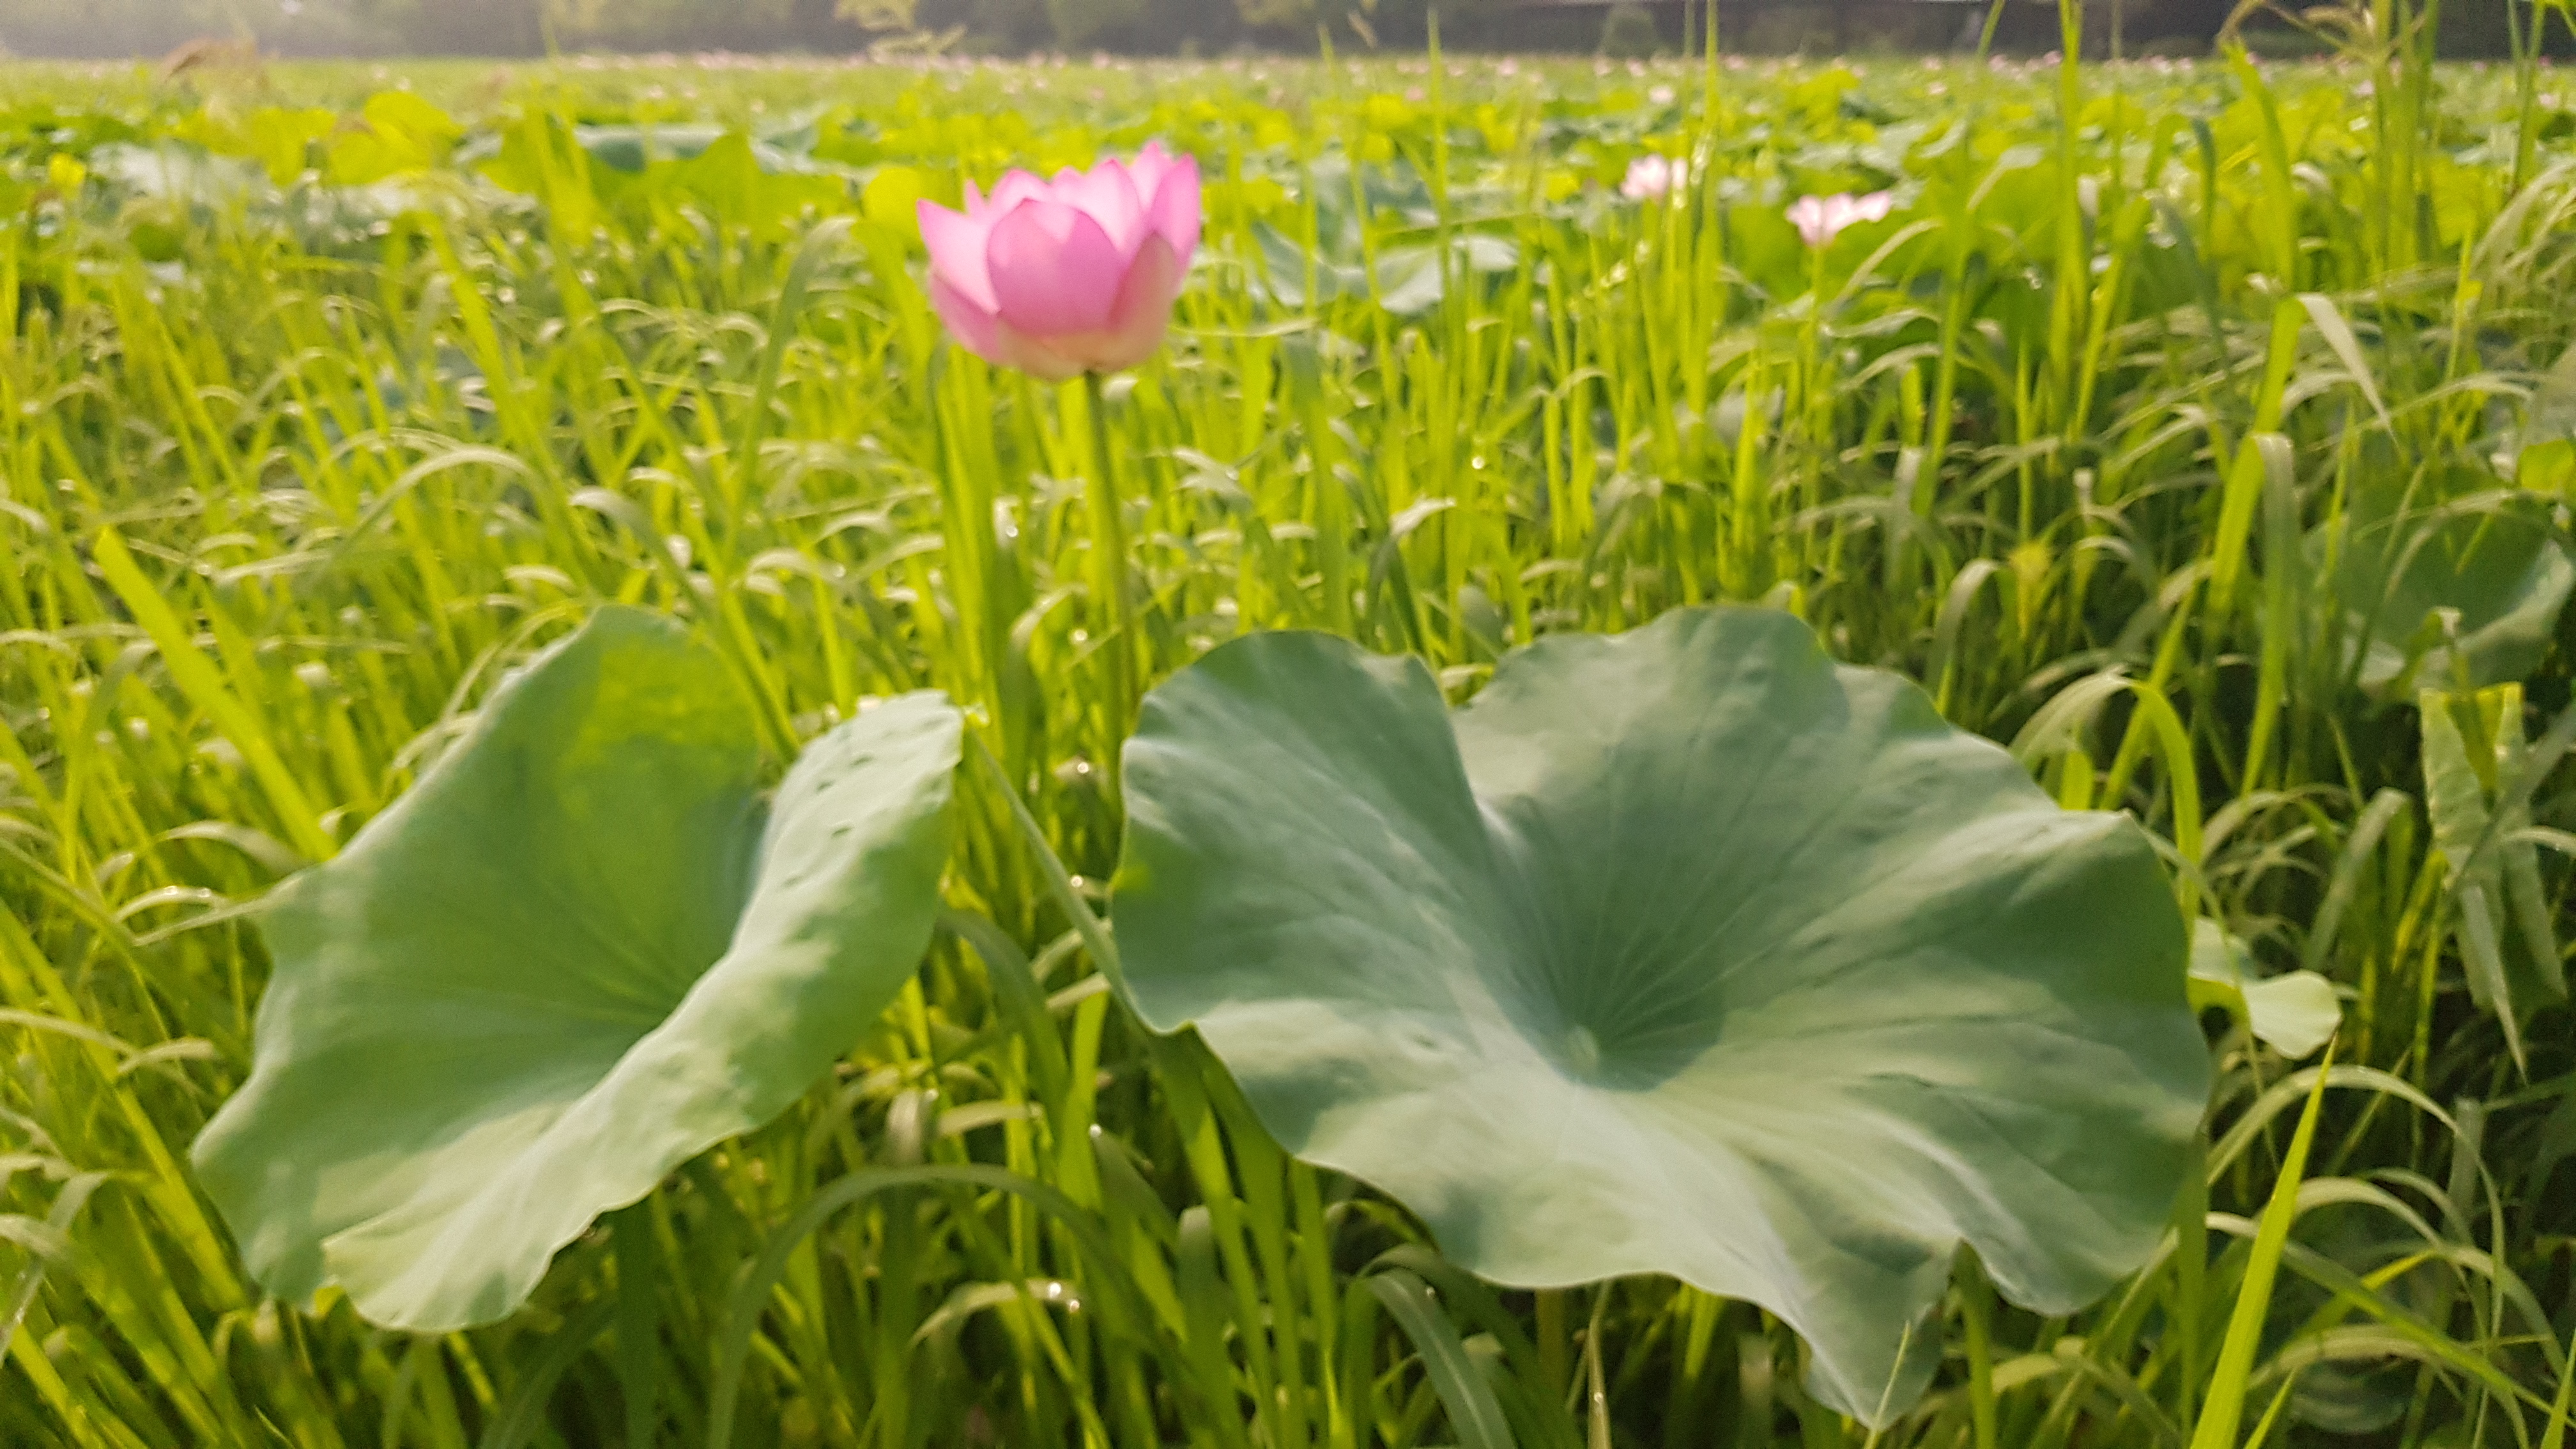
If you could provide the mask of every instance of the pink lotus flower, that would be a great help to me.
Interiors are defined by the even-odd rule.
[[[1797,228],[1804,242],[1811,248],[1822,248],[1847,227],[1861,221],[1878,221],[1890,214],[1893,202],[1891,192],[1881,191],[1857,197],[1844,193],[1828,197],[1804,196],[1787,209],[1787,217]]]
[[[1688,163],[1656,154],[1636,156],[1629,164],[1620,188],[1622,195],[1631,201],[1642,202],[1662,200],[1673,190],[1687,182]]]
[[[1017,169],[1002,178],[988,198],[969,182],[962,213],[922,200],[916,210],[930,258],[930,300],[957,341],[980,358],[1051,381],[1133,367],[1160,347],[1201,231],[1200,183],[1194,158],[1170,156],[1150,141],[1131,163],[1106,157],[1086,173],[1063,169],[1051,182]]]

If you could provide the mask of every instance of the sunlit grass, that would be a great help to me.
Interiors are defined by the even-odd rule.
[[[2009,743],[2061,801],[2133,809],[2168,845],[2181,892],[2272,970],[2317,969],[2344,995],[2333,1067],[2288,1062],[2222,1022],[2206,1172],[2158,1263],[2098,1309],[2065,1321],[2015,1311],[1961,1265],[1935,1394],[1878,1444],[1996,1447],[2276,1443],[2561,1444],[2576,1307],[2576,1192],[2576,1058],[2563,1005],[2505,1023],[2474,999],[2413,694],[2521,678],[2544,768],[2569,688],[2557,612],[2522,613],[2564,537],[2572,379],[2553,370],[2576,324],[2574,121],[2544,72],[2427,70],[2394,51],[2327,68],[1937,66],[1253,61],[1196,67],[403,67],[519,191],[442,172],[348,191],[160,160],[153,141],[199,111],[241,128],[264,106],[353,107],[390,83],[362,66],[190,78],[14,69],[1,290],[18,338],[0,357],[0,913],[10,1337],[0,1430],[9,1444],[218,1445],[747,1444],[1450,1444],[1859,1445],[1867,1436],[1804,1399],[1795,1339],[1753,1310],[1643,1279],[1561,1294],[1496,1294],[1449,1269],[1383,1199],[1283,1158],[1196,1047],[1147,1039],[1114,1003],[1000,791],[973,779],[950,889],[961,911],[909,992],[830,1084],[567,1250],[533,1307],[501,1327],[421,1341],[258,1300],[184,1168],[186,1144],[243,1071],[264,961],[243,909],[401,793],[510,665],[610,598],[681,613],[725,652],[780,756],[872,696],[934,685],[978,712],[983,740],[1086,889],[1116,858],[1115,752],[1142,688],[1240,630],[1310,626],[1425,657],[1460,697],[1515,643],[1727,599],[1796,610],[1844,657],[1920,677],[1952,720]],[[1197,151],[1211,181],[1209,242],[1166,358],[1090,397],[994,372],[938,344],[899,202],[1156,136]],[[580,144],[576,122],[744,126],[813,166],[820,192],[634,179]],[[1781,212],[1796,195],[1895,186],[1897,214],[1810,256]],[[2553,917],[2570,806],[2557,775],[2525,787]],[[1692,185],[1662,206],[1613,199],[1641,147],[1693,158]],[[999,1190],[995,1167],[1050,1186],[1046,1201]]]

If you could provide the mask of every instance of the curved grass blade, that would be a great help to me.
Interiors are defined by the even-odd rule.
[[[613,1295],[586,1306],[550,1338],[544,1351],[512,1389],[480,1442],[480,1449],[517,1449],[534,1435],[554,1386],[565,1371],[603,1334],[607,1332],[618,1315],[619,1301]]]
[[[1453,1324],[1441,1310],[1429,1285],[1408,1270],[1395,1267],[1367,1277],[1366,1286],[1398,1323],[1419,1354],[1463,1449],[1518,1449],[1503,1410]]]
[[[775,1288],[796,1248],[835,1214],[872,1195],[905,1187],[966,1186],[1016,1193],[1056,1219],[1099,1270],[1104,1295],[1121,1299],[1130,1323],[1154,1322],[1146,1305],[1134,1302],[1115,1249],[1093,1217],[1054,1187],[1004,1169],[977,1164],[933,1164],[855,1171],[818,1192],[786,1226],[776,1233],[728,1297],[716,1346],[714,1388],[710,1398],[709,1449],[729,1449],[741,1383],[761,1305]]]
[[[2326,1060],[2318,1071],[2272,1195],[2263,1214],[2200,1417],[2190,1441],[2190,1449],[2236,1449],[2238,1430],[2275,1280],[2287,1246],[2290,1228],[2296,1215],[2298,1190],[2315,1135],[2334,1050],[2330,1043]]]

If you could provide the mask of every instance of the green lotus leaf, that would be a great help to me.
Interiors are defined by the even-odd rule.
[[[463,740],[334,860],[289,880],[261,922],[276,965],[256,1022],[254,1071],[195,1144],[197,1171],[264,1287],[297,1302],[336,1282],[375,1323],[437,1332],[506,1317],[534,1290],[552,1255],[605,1210],[636,1200],[686,1158],[774,1118],[863,1034],[916,967],[930,937],[947,850],[960,717],[935,693],[894,699],[815,740],[764,805],[754,724],[721,662],[667,620],[609,608],[501,689]]]
[[[2179,1185],[2208,1084],[2208,1054],[2185,997],[2186,932],[2148,839],[2123,816],[2058,811],[1999,747],[1950,728],[1909,682],[1832,663],[1803,624],[1781,612],[1684,610],[1624,636],[1557,636],[1506,658],[1475,702],[1452,715],[1424,666],[1314,634],[1264,634],[1227,644],[1152,692],[1124,757],[1129,832],[1112,902],[1129,999],[1158,1031],[1195,1025],[1283,1146],[1376,1186],[1411,1208],[1459,1264],[1501,1285],[1544,1288],[1656,1272],[1771,1309],[1809,1341],[1812,1389],[1833,1406],[1880,1424],[1917,1397],[1938,1355],[1913,1353],[1963,1240],[2015,1301],[2054,1314],[2088,1302],[2148,1258]]]
[[[2391,468],[2356,490],[2349,516],[2319,528],[2308,545],[2313,559],[2334,543],[2337,563],[2331,582],[2347,614],[2346,642],[2363,689],[2382,698],[2403,698],[2415,687],[2447,687],[2463,669],[2474,687],[2521,680],[2541,663],[2576,580],[2576,566],[2551,521],[2546,496],[2496,489],[2491,479],[2462,470],[2437,471],[2420,479]],[[2441,621],[2447,613],[2457,634],[2451,644]]]

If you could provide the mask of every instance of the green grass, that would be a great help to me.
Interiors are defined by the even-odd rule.
[[[2565,543],[2576,297],[2576,97],[2546,71],[2433,69],[2363,36],[2341,69],[1873,63],[1862,68],[1452,60],[1091,68],[420,67],[418,86],[466,128],[457,162],[367,189],[297,181],[348,129],[291,151],[280,184],[158,137],[248,149],[263,106],[354,106],[389,83],[360,66],[182,78],[16,67],[2,75],[0,289],[17,341],[0,352],[0,1085],[8,1351],[0,1441],[90,1446],[795,1445],[2139,1446],[2563,1444],[2576,1319],[2576,1045],[2564,1005],[2495,1002],[2445,840],[2472,806],[2537,855],[2538,911],[2560,915],[2570,652],[2556,615],[2481,635],[2528,595],[2528,560]],[[1758,1311],[1648,1279],[1538,1296],[1485,1289],[1440,1260],[1395,1205],[1284,1158],[1197,1047],[1147,1038],[1103,990],[1073,905],[1116,857],[1115,750],[1147,685],[1241,630],[1318,627],[1426,658],[1460,697],[1515,643],[1723,599],[1794,609],[1843,657],[1914,674],[1954,721],[2009,743],[2064,802],[2131,809],[2167,844],[2182,896],[2275,969],[2317,969],[2344,997],[2332,1067],[2288,1062],[2218,1017],[2207,1164],[2157,1262],[2095,1310],[2043,1321],[1960,1265],[1934,1395],[1873,1437],[1803,1398],[1796,1340]],[[418,776],[510,665],[612,598],[682,614],[724,650],[780,754],[873,695],[949,690],[1076,879],[1053,882],[989,774],[971,781],[949,890],[959,913],[897,1008],[804,1103],[566,1249],[532,1307],[499,1327],[422,1340],[260,1299],[185,1169],[187,1143],[244,1070],[265,960],[245,912],[284,871],[328,853]],[[895,201],[1156,136],[1196,150],[1211,181],[1209,239],[1168,355],[1090,403],[941,348]],[[822,178],[616,170],[572,124],[707,119],[765,134]],[[1898,215],[1810,260],[1779,213],[1792,198],[1896,183]],[[2414,691],[2508,680],[2523,689],[2470,710],[2449,795],[2428,792]],[[1604,194],[1640,145],[1700,156],[1688,195],[1641,211]],[[2371,668],[2362,635],[2391,618],[2412,677]],[[2484,752],[2520,708],[2533,769]]]

